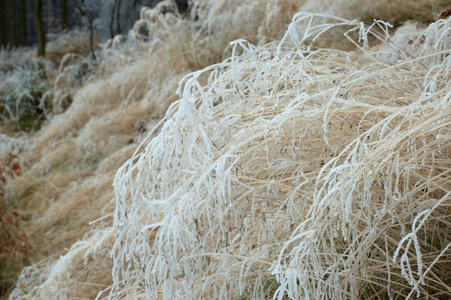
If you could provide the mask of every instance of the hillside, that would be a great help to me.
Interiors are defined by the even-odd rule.
[[[1,262],[2,291],[12,299],[242,299],[405,299],[446,299],[451,297],[451,186],[450,17],[450,1],[247,1],[195,0],[189,16],[179,16],[172,1],[164,1],[153,9],[142,9],[140,19],[126,37],[119,36],[103,44],[94,62],[86,50],[44,63],[47,87],[33,94],[41,110],[33,112],[46,119],[27,133],[16,134],[16,124],[31,126],[25,110],[11,108],[18,122],[2,126],[0,153],[1,221],[3,228]],[[17,88],[21,77],[12,72],[4,81]]]

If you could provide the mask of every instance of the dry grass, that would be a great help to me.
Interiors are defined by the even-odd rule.
[[[233,43],[245,53],[185,77],[180,86],[181,99],[168,110],[161,133],[150,141],[119,170],[115,182],[117,204],[115,214],[114,280],[117,291],[130,287],[145,289],[147,298],[158,298],[161,291],[164,298],[290,298],[294,299],[395,298],[415,297],[444,299],[451,296],[449,270],[451,237],[447,228],[450,223],[450,128],[451,124],[449,54],[451,20],[443,20],[430,25],[414,45],[423,49],[410,53],[397,47],[388,35],[377,33],[385,30],[386,24],[379,22],[368,27],[356,21],[301,13],[296,15],[282,42],[256,47],[243,40]],[[345,25],[349,32],[359,32],[359,40],[350,40],[358,49],[354,52],[315,48],[313,41],[324,29]],[[399,56],[395,64],[392,57],[370,51],[368,35],[373,35]],[[298,25],[316,18],[336,21],[320,22],[300,34]],[[197,79],[204,73],[209,74],[208,84],[202,85]]]
[[[114,208],[112,182],[116,171],[134,152],[144,133],[143,128],[134,126],[141,122],[148,131],[163,117],[169,105],[177,99],[176,91],[179,81],[189,72],[222,60],[224,48],[240,33],[226,34],[235,27],[216,28],[224,33],[215,39],[208,36],[206,29],[197,28],[192,19],[178,19],[171,15],[162,16],[154,11],[146,10],[137,26],[147,26],[152,29],[148,38],[135,34],[139,29],[132,31],[126,39],[118,37],[103,48],[99,65],[73,54],[65,55],[58,68],[49,71],[52,90],[48,97],[53,99],[54,117],[32,138],[29,149],[22,154],[30,166],[21,177],[10,184],[8,196],[32,213],[32,222],[28,231],[34,251],[31,261],[35,265],[24,271],[12,298],[83,297],[93,297],[107,285],[112,263],[108,256],[111,247],[106,244],[102,251],[102,263],[95,266],[90,263],[85,265],[80,256],[95,240],[84,236],[86,232],[96,236],[97,231],[112,224],[112,217],[108,217],[90,227],[89,222],[111,213]],[[91,292],[83,288],[79,274],[86,272],[93,273],[91,268],[95,268],[99,275],[92,275],[88,281],[92,286]],[[212,13],[206,8],[198,17],[201,23],[210,18]],[[70,264],[59,263],[58,257],[63,253]],[[63,277],[59,275],[51,276],[55,272],[67,272]],[[231,9],[228,3],[224,1],[223,6],[228,7],[227,14]],[[70,247],[81,238],[83,242]],[[154,19],[146,19],[146,15],[153,15]],[[222,15],[217,9],[215,15]],[[28,191],[25,195],[19,191]]]
[[[58,36],[53,40],[48,43],[46,49],[46,58],[51,61],[57,66],[59,66],[64,56],[69,53],[83,55],[87,55],[90,51],[89,36],[89,32],[76,29],[65,33]],[[100,43],[100,39],[96,36],[93,43],[95,48],[98,48],[98,44]]]
[[[18,48],[13,51],[6,49],[2,48],[0,51],[0,75],[4,75],[4,73],[8,73],[14,69],[15,67],[24,65],[28,63],[32,57],[32,53],[31,49],[27,48]]]
[[[392,30],[379,23],[370,29],[355,21],[300,13],[286,32],[287,25],[296,11],[314,5],[309,1],[198,1],[189,20],[158,14],[158,9],[142,11],[141,18],[127,37],[118,37],[104,45],[99,66],[88,66],[88,75],[76,81],[84,59],[66,56],[53,76],[53,96],[61,107],[21,154],[29,165],[22,176],[9,184],[7,196],[33,214],[28,232],[34,249],[31,266],[24,270],[11,299],[83,298],[108,297],[129,299],[146,298],[287,298],[402,298],[419,292],[420,298],[449,296],[449,221],[449,122],[448,20],[425,27],[409,24],[391,38],[383,32]],[[367,2],[350,12],[333,4],[326,7],[340,17],[385,18],[382,4]],[[407,8],[417,7],[416,1],[402,1],[402,19],[407,18]],[[331,27],[312,43],[316,35],[327,26]],[[251,43],[240,40],[229,46],[231,40],[244,37]],[[71,96],[70,104],[63,103],[66,94]],[[382,13],[366,17],[364,11]],[[111,186],[116,173],[115,196]],[[114,262],[109,256],[114,244]],[[310,20],[320,27],[306,26]],[[266,44],[284,36],[283,41]],[[353,51],[335,50],[353,47]]]

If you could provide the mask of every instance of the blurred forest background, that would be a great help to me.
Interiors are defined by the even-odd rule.
[[[98,0],[0,0],[0,42],[2,47],[11,48],[16,48],[22,46],[32,46],[38,43],[38,39],[34,16],[34,12],[39,5],[41,9],[42,21],[48,39],[56,38],[59,33],[76,28],[82,28],[88,25],[90,20],[92,20],[100,35],[105,38],[109,37],[113,38],[115,35],[125,33],[132,28],[134,23],[139,17],[139,12],[142,6],[146,6],[152,8],[162,0],[108,0],[104,1]],[[181,11],[186,10],[187,6],[187,1],[182,1],[178,0],[177,3]]]

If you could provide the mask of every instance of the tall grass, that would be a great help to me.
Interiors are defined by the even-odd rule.
[[[80,55],[57,56],[61,61],[51,80],[54,115],[30,141],[22,156],[29,164],[21,176],[8,183],[6,199],[13,199],[32,216],[27,233],[34,251],[10,298],[15,299],[122,298],[321,298],[403,298],[410,296],[445,298],[449,296],[449,195],[449,47],[449,20],[441,20],[428,27],[410,22],[396,31],[383,21],[372,24],[374,18],[387,19],[386,2],[370,1],[351,7],[324,1],[195,1],[189,18],[181,18],[175,13],[166,13],[168,0],[153,10],[143,8],[140,19],[128,35],[108,41],[99,52],[97,62],[88,61]],[[400,1],[390,5],[399,11],[399,22],[423,12],[431,19],[447,1]],[[338,17],[319,14],[297,14],[287,29],[293,15],[310,7],[309,11],[327,10]],[[367,25],[351,19],[360,17]]]
[[[169,107],[161,133],[147,143],[118,171],[115,181],[116,202],[115,219],[116,242],[113,250],[115,287],[110,296],[116,297],[119,290],[144,289],[148,298],[274,298],[311,299],[402,298],[411,297],[444,299],[450,296],[449,264],[451,240],[448,228],[450,220],[450,109],[449,36],[450,20],[441,20],[430,25],[413,43],[414,51],[409,52],[394,43],[388,32],[389,24],[377,21],[369,26],[359,22],[318,14],[298,13],[281,42],[256,47],[244,40],[234,41],[232,58],[185,77],[178,90],[181,99]],[[315,47],[315,41],[321,34],[338,26],[348,27],[345,35],[357,50],[350,52]],[[398,60],[370,50],[369,35],[381,42],[398,56]],[[198,79],[206,75],[208,79],[205,85]],[[352,32],[359,32],[356,40],[351,38]],[[323,19],[316,26],[312,20]],[[298,32],[299,25],[307,30]]]
[[[111,276],[112,262],[109,256],[114,240],[105,239],[94,260],[84,260],[84,254],[99,238],[98,232],[112,228],[112,213],[114,209],[114,192],[111,186],[116,171],[133,153],[145,130],[152,129],[164,115],[171,103],[177,100],[176,90],[180,80],[190,72],[221,61],[228,55],[228,42],[241,34],[236,26],[225,26],[221,28],[209,28],[200,26],[215,16],[226,20],[221,14],[230,14],[238,9],[252,13],[251,8],[244,8],[254,1],[236,2],[205,2],[195,15],[185,19],[173,14],[162,15],[160,11],[143,9],[142,18],[127,37],[119,36],[104,45],[98,56],[98,62],[92,62],[78,55],[69,54],[63,57],[59,66],[52,75],[50,96],[54,98],[52,115],[42,129],[32,137],[29,148],[24,155],[30,166],[23,175],[10,183],[8,198],[17,198],[18,203],[33,215],[28,232],[34,251],[30,267],[24,269],[11,298],[64,298],[77,297],[92,298],[112,282]],[[272,7],[268,6],[260,15],[259,23],[264,23],[265,15],[286,2]],[[247,29],[245,19],[234,25],[240,24],[243,35],[250,35],[253,29]],[[279,38],[285,24],[280,23],[281,27],[267,36],[271,39]],[[290,20],[295,11],[287,10],[279,17],[284,20]],[[221,32],[216,38],[208,35]],[[89,221],[101,218],[90,226]]]

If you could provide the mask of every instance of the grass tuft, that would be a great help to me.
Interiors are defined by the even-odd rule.
[[[244,40],[233,41],[232,56],[223,62],[185,76],[177,90],[181,98],[168,109],[162,131],[153,139],[143,143],[133,157],[119,169],[114,183],[116,196],[115,224],[116,240],[113,250],[115,287],[110,295],[130,286],[144,289],[148,298],[198,298],[238,298],[243,295],[254,298],[328,299],[386,297],[390,298],[411,297],[444,299],[451,296],[448,261],[450,257],[451,237],[446,229],[450,221],[450,138],[451,110],[449,98],[449,20],[441,20],[430,25],[422,34],[421,49],[413,51],[399,47],[387,32],[388,23],[378,21],[369,25],[323,14],[297,13],[281,42],[258,47]],[[357,48],[353,52],[316,47],[315,42],[321,35],[338,26],[347,28],[345,38]],[[399,57],[396,61],[371,50],[370,36],[381,42]],[[299,32],[304,23],[311,23],[307,31]],[[207,83],[203,84],[199,78],[208,73]],[[276,278],[278,288],[267,288]],[[319,17],[327,22],[314,22]]]

